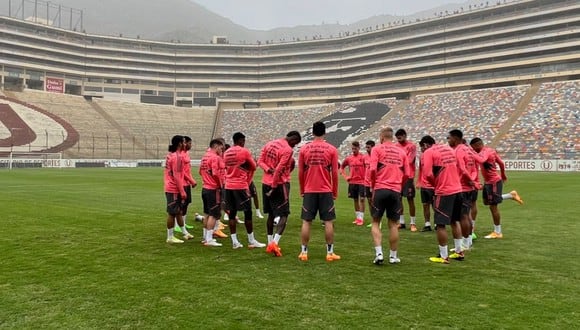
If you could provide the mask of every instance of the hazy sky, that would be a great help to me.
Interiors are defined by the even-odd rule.
[[[450,3],[462,3],[466,0],[191,0],[210,10],[231,20],[236,23],[251,29],[267,30],[277,27],[290,27],[298,25],[318,25],[322,23],[332,23],[349,24],[368,17],[385,14],[396,15],[406,15],[433,8]]]

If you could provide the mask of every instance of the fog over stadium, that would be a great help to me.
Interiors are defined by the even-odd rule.
[[[67,29],[83,30],[88,33],[163,41],[178,41],[186,43],[209,43],[213,35],[226,36],[231,43],[243,44],[269,40],[277,42],[316,37],[326,38],[346,33],[356,33],[385,26],[444,16],[457,12],[494,5],[499,1],[469,0],[420,0],[416,1],[346,0],[285,1],[251,0],[238,1],[230,0],[119,0],[56,0],[48,2],[39,0],[0,0],[0,15],[24,19],[39,18],[41,23],[44,18]],[[501,3],[514,1],[500,0]]]
[[[469,3],[465,1],[441,0],[416,0],[412,1],[394,0],[387,1],[383,0],[296,0],[292,1],[274,0],[247,0],[243,1],[227,0],[191,0],[222,16],[229,18],[234,22],[248,28],[254,29],[265,30],[281,27],[291,27],[301,25],[316,25],[332,23],[345,24],[351,24],[357,21],[374,16],[381,15],[406,16],[449,4]]]

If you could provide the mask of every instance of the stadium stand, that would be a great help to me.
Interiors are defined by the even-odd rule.
[[[93,110],[90,105],[83,97],[27,90],[23,92],[13,92],[7,93],[13,98],[37,107],[58,116],[66,121],[79,132],[79,140],[74,146],[65,151],[65,155],[69,157],[103,158],[120,157],[120,146],[119,139],[113,138],[118,136],[118,132]]]
[[[573,0],[499,2],[496,6],[482,6],[481,10],[468,10],[427,20],[390,25],[333,38],[254,45],[187,44],[97,35],[78,31],[70,31],[14,17],[0,16],[0,88],[6,96],[63,119],[63,123],[72,134],[64,139],[65,156],[88,158],[163,158],[170,134],[189,134],[195,140],[192,157],[199,157],[212,136],[222,136],[229,140],[234,131],[243,131],[248,137],[248,146],[255,156],[265,142],[295,129],[305,133],[315,120],[331,122],[328,138],[346,154],[350,140],[376,139],[381,126],[404,127],[413,141],[428,133],[443,142],[449,129],[461,128],[468,138],[476,135],[505,153],[516,153],[517,157],[549,157],[546,153],[556,152],[567,158],[576,158],[578,146],[578,118],[577,83],[552,83],[539,86],[540,82],[574,80],[580,75],[579,42],[580,3]],[[377,109],[369,115],[355,114],[360,123],[341,126],[331,123],[349,115],[349,106],[363,112],[364,104]],[[0,138],[14,132],[4,129]]]
[[[463,131],[467,139],[478,135],[485,141],[490,141],[496,133],[498,129],[514,110],[518,102],[530,86],[519,86],[517,87],[510,87],[432,94],[419,95],[412,98],[405,108],[397,108],[399,112],[391,114],[387,121],[383,121],[373,127],[362,136],[356,139],[361,140],[369,138],[377,139],[380,131],[383,127],[389,126],[396,130],[403,127],[406,131],[410,140],[417,141],[424,135],[432,135],[437,142],[446,143],[446,137],[449,130],[457,128]]]
[[[210,140],[215,114],[215,109],[196,109],[102,100],[87,101],[83,97],[34,91],[8,92],[14,99],[46,111],[63,119],[79,132],[79,137],[75,144],[65,150],[65,156],[74,158],[78,157],[82,158],[153,159],[160,159],[164,157],[170,136],[177,134],[186,134],[191,136],[194,142],[192,157],[200,157],[205,150]],[[62,140],[66,133],[62,131],[47,130],[44,125],[44,129]]]
[[[289,130],[296,130],[302,132],[304,142],[312,139],[310,130],[312,125],[315,121],[324,121],[327,125],[327,133],[326,138],[329,142],[337,147],[359,135],[389,112],[393,103],[397,102],[393,99],[379,99],[379,100],[348,102],[316,106],[294,107],[292,109],[230,110],[223,112],[222,125],[220,133],[228,142],[235,131],[242,131],[247,137],[246,147],[257,157],[263,145],[270,140],[284,136]]]
[[[284,136],[288,131],[297,130],[304,133],[316,120],[324,117],[324,115],[335,111],[334,105],[330,104],[316,107],[297,107],[278,109],[257,109],[229,110],[223,111],[217,135],[225,138],[227,143],[232,144],[231,139],[234,133],[240,131],[247,136],[246,142],[246,146],[257,158],[263,145],[270,140]]]
[[[576,159],[580,148],[580,97],[580,81],[574,81],[542,83],[539,91],[532,100],[523,114],[501,140],[497,148],[506,157],[512,159],[542,159],[546,158],[561,159]]]
[[[192,158],[201,158],[210,142],[213,130],[216,110],[210,107],[196,108],[188,108],[114,101],[96,99],[93,102],[104,111],[103,117],[108,118],[110,123],[124,136],[135,140],[136,145],[140,144],[148,153],[147,158],[159,158],[158,155],[164,155],[167,147],[169,138],[176,133],[190,136],[193,142],[193,146],[190,152]]]

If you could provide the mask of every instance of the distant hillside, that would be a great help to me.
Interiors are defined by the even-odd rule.
[[[311,39],[315,36],[327,37],[331,36],[335,37],[345,32],[360,32],[369,28],[373,29],[389,23],[403,20],[407,22],[414,21],[418,18],[427,18],[434,17],[436,13],[450,13],[463,7],[465,11],[471,3],[480,6],[485,6],[483,1],[471,1],[461,4],[452,4],[427,10],[410,16],[400,16],[380,15],[368,18],[349,25],[331,24],[300,26],[289,28],[278,28],[267,31],[251,30],[235,23],[189,0],[165,0],[161,1],[121,0],[51,0],[52,7],[59,4],[65,6],[83,10],[84,30],[92,34],[116,35],[166,41],[175,40],[191,43],[209,43],[213,35],[227,36],[231,43],[247,42],[252,43],[270,41],[277,42],[281,40],[291,41],[297,39]],[[32,0],[26,0],[25,9],[26,16],[31,15],[35,4]],[[8,16],[8,1],[1,1],[0,6],[0,14]],[[13,17],[20,6],[20,1],[12,1],[12,11]],[[38,13],[44,18],[46,9],[40,8]]]

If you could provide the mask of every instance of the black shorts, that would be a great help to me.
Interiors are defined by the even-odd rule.
[[[187,197],[185,201],[186,204],[188,204],[192,203],[192,196],[191,187],[190,185],[186,185],[185,187],[184,185],[184,189],[186,193]]]
[[[470,192],[469,193],[469,201],[473,203],[475,203],[477,201],[478,195],[478,191],[479,190],[475,189]]]
[[[461,195],[462,202],[461,213],[462,216],[471,214],[470,213],[472,204],[471,198],[473,191],[469,191],[465,192],[462,192]]]
[[[401,192],[402,197],[410,198],[414,198],[416,194],[416,192],[415,187],[413,179],[408,179],[403,186],[403,188]]]
[[[203,188],[201,194],[203,205],[203,212],[208,215],[214,217],[218,219],[221,218],[221,199],[222,195],[220,189],[209,189]]]
[[[281,184],[276,187],[269,196],[265,195],[272,189],[270,185],[262,184],[262,189],[263,209],[264,213],[271,214],[275,217],[282,216],[288,216],[290,213],[289,201],[290,183]]]
[[[498,182],[491,184],[484,184],[483,191],[483,205],[496,205],[502,203],[503,200],[502,195],[503,183],[500,179]]]
[[[366,197],[365,196],[365,189],[364,185],[360,184],[349,184],[348,187],[348,198],[357,199]]]
[[[187,215],[188,207],[192,202],[191,193],[191,186],[189,185],[185,185],[184,188],[186,195],[187,196],[185,201],[183,201],[181,212],[183,216]]]
[[[226,189],[225,192],[226,210],[231,213],[239,211],[251,211],[251,198],[249,189],[245,189],[237,190]]]
[[[433,207],[434,209],[434,220],[435,224],[440,225],[449,225],[454,222],[460,221],[461,215],[462,201],[462,197],[461,193],[457,193],[452,195],[440,196],[435,196]]]
[[[301,218],[306,221],[313,221],[316,217],[318,212],[322,221],[331,221],[337,218],[336,217],[333,196],[331,192],[327,193],[305,193],[304,195],[302,209]]]
[[[371,204],[372,204],[372,209],[371,213],[373,218],[381,218],[385,212],[388,219],[393,220],[398,220],[400,215],[401,207],[401,193],[388,189],[379,189],[374,191]]]
[[[174,216],[178,214],[181,214],[184,202],[181,198],[179,193],[175,193],[165,192],[166,199],[167,203],[166,212],[170,215]]]
[[[364,197],[367,198],[371,198],[372,194],[371,188],[370,186],[366,186],[364,187],[365,193]]]
[[[251,197],[257,197],[257,189],[253,181],[251,181],[249,186],[250,194]]]
[[[424,204],[433,204],[434,198],[434,189],[430,188],[421,188],[420,191],[421,198],[421,202]]]

